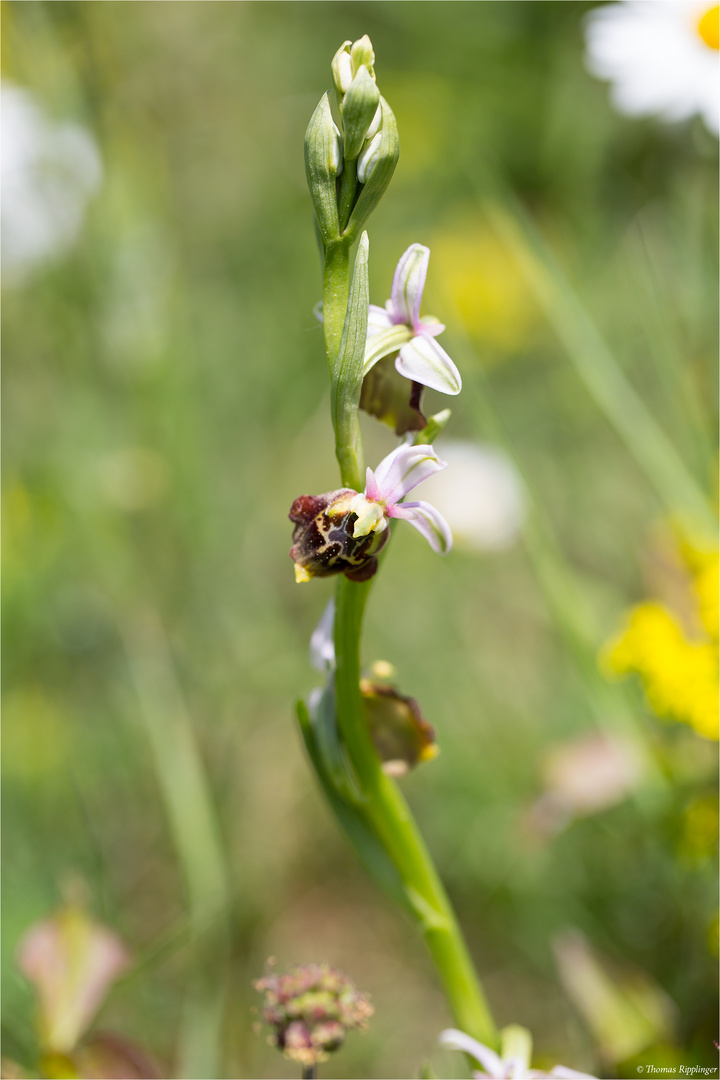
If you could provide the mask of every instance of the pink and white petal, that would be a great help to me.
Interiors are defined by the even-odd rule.
[[[462,381],[458,369],[448,355],[434,339],[419,334],[401,347],[395,363],[396,368],[401,375],[443,393],[453,396],[459,394],[462,388]]]
[[[389,328],[393,325],[392,318],[386,309],[370,303],[368,315],[368,327],[367,332],[369,337]]]
[[[503,1061],[493,1050],[461,1031],[456,1029],[447,1029],[440,1034],[439,1041],[440,1045],[448,1049],[458,1050],[474,1058],[483,1068],[488,1076],[500,1080],[505,1076],[505,1070]]]
[[[430,250],[422,245],[413,243],[399,259],[393,280],[391,296],[392,313],[396,321],[401,320],[414,328],[419,321],[419,313],[426,277],[430,254]]]
[[[424,536],[434,550],[439,554],[445,555],[452,549],[453,541],[450,527],[442,515],[429,503],[422,501],[405,504],[400,504],[388,510],[388,516],[406,520]]]
[[[372,469],[368,467],[366,471],[366,479],[365,496],[371,500],[379,501],[380,497],[380,490],[375,476]]]
[[[430,337],[435,337],[444,331],[446,327],[438,319],[433,316],[426,315],[418,322],[415,329],[418,335],[422,335]]]
[[[374,497],[383,501],[387,507],[391,508],[411,490],[429,476],[447,467],[447,464],[439,459],[431,446],[401,444],[378,465],[374,472],[374,480],[377,487]]]

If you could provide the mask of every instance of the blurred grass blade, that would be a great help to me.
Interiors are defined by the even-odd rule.
[[[228,908],[230,896],[227,867],[209,787],[193,729],[174,670],[171,654],[161,622],[155,613],[147,609],[123,626],[124,640],[170,828],[187,889],[194,939],[209,927],[213,931],[202,955],[197,947],[187,976],[189,981],[179,1042],[179,1076],[199,1080],[218,1076],[221,1059],[221,1034],[224,1006],[224,972],[228,957]]]
[[[490,221],[516,260],[528,283],[588,389],[649,480],[668,513],[682,516],[689,528],[715,535],[715,516],[710,502],[685,466],[674,447],[628,380],[544,239],[520,206],[511,209],[495,204],[485,204],[484,209]]]

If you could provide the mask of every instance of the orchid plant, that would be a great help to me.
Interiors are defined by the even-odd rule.
[[[384,307],[370,305],[368,283],[369,240],[363,226],[389,185],[398,156],[398,134],[393,112],[378,90],[371,41],[365,37],[342,45],[332,62],[339,126],[326,93],[313,114],[305,139],[306,169],[323,261],[323,299],[317,309],[322,321],[330,378],[332,419],[341,486],[318,495],[300,494],[288,513],[294,527],[291,554],[298,583],[331,576],[338,578],[335,595],[312,638],[311,657],[327,681],[297,707],[307,752],[329,804],[364,867],[416,922],[429,948],[459,1029],[478,1046],[484,1046],[497,1076],[519,1074],[499,1071],[499,1036],[455,915],[429,854],[394,778],[436,755],[434,733],[415,702],[392,687],[361,677],[361,638],[364,609],[395,519],[409,522],[440,555],[453,547],[449,525],[429,502],[404,500],[421,482],[447,468],[431,444],[451,417],[448,409],[427,419],[421,411],[425,386],[452,396],[461,392],[462,380],[455,363],[437,341],[445,325],[420,310],[431,251],[420,243],[409,245],[396,266],[390,297]],[[375,469],[365,469],[359,419],[360,408],[391,426],[402,441]]]
[[[393,776],[435,755],[431,728],[422,718],[416,703],[393,689],[361,679],[361,631],[365,604],[394,520],[407,520],[440,555],[451,551],[451,530],[439,512],[426,501],[406,501],[406,496],[430,476],[447,468],[431,444],[450,417],[449,409],[427,420],[420,411],[425,386],[454,396],[463,385],[457,367],[437,341],[444,324],[420,311],[430,252],[422,244],[412,244],[400,258],[385,308],[369,305],[367,220],[387,188],[397,161],[399,145],[395,116],[377,88],[372,45],[368,36],[342,45],[332,62],[339,124],[335,120],[328,93],[323,96],[310,122],[305,139],[306,169],[323,261],[322,323],[330,377],[331,409],[341,487],[318,495],[302,494],[294,501],[289,515],[294,527],[291,554],[298,583],[334,575],[337,579],[334,607],[328,610],[314,639],[316,653],[320,641],[326,685],[297,706],[307,752],[329,803],[365,868],[415,920],[426,940],[457,1022],[462,1029],[492,1045],[497,1040],[494,1023],[450,902]],[[361,407],[392,426],[403,440],[375,469],[365,469],[359,421]],[[387,731],[402,716],[403,732]]]

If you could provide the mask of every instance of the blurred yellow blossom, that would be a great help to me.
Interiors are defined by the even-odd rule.
[[[479,219],[466,216],[457,226],[450,226],[433,237],[432,248],[437,270],[458,311],[467,332],[477,344],[484,346],[496,355],[485,359],[498,359],[497,355],[518,352],[527,344],[537,320],[537,310],[518,267],[506,248]]]
[[[687,724],[705,738],[718,739],[719,688],[718,683],[718,552],[695,548],[686,543],[681,545],[680,552],[691,576],[692,604],[697,628],[687,629],[682,619],[660,602],[651,601],[638,605],[629,612],[619,635],[608,644],[601,659],[607,673],[621,676],[635,671],[641,675],[649,702],[656,713]]]

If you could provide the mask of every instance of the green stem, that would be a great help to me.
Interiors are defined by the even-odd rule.
[[[461,1029],[487,1044],[497,1044],[496,1029],[451,904],[407,805],[397,786],[383,771],[366,726],[360,690],[360,646],[362,619],[370,583],[353,583],[342,577],[337,586],[335,624],[336,678],[336,705],[340,733],[357,772],[364,799],[363,810],[397,869],[402,880],[409,907],[426,941],[457,1023]]]
[[[323,278],[323,320],[326,349],[330,366],[330,374],[332,378],[339,350],[345,318],[349,293],[349,281],[350,241],[341,241],[327,248],[326,247]]]

